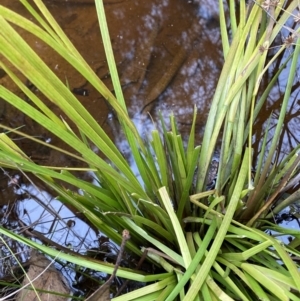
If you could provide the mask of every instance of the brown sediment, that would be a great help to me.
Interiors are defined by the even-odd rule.
[[[73,0],[69,2],[68,1],[68,5],[95,5],[95,1],[93,0]],[[117,4],[129,1],[130,0],[105,0],[103,1],[104,5],[109,4]],[[58,4],[66,5],[65,4],[67,3],[64,3],[60,0],[51,0],[51,2]]]
[[[151,58],[153,45],[160,29],[160,25],[156,24],[155,23],[149,35],[144,34],[148,38],[144,38],[140,45],[136,45],[137,49],[132,63],[128,65],[122,73],[121,79],[121,83],[127,84],[125,82],[134,83],[133,91],[129,91],[132,93],[135,91],[139,91],[143,83]]]
[[[15,301],[65,301],[70,298],[67,296],[61,296],[56,294],[70,295],[71,291],[68,285],[67,281],[60,272],[56,270],[51,261],[33,249],[29,263],[30,263],[30,267],[22,283],[23,288],[18,294]],[[43,290],[42,292],[38,292],[37,290]],[[44,291],[49,291],[49,293],[45,292]],[[33,286],[35,290],[32,289]],[[29,283],[32,281],[32,284]]]
[[[199,20],[196,16],[195,19],[187,32],[186,41],[182,41],[181,45],[179,50],[175,56],[168,69],[154,86],[149,93],[146,98],[146,103],[143,107],[140,112],[142,114],[146,114],[152,110],[155,104],[155,101],[164,91],[170,83],[175,75],[177,74],[187,57],[193,45],[193,41],[199,37]]]

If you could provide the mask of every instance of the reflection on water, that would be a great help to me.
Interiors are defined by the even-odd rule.
[[[18,217],[24,225],[36,234],[39,241],[39,237],[45,237],[49,239],[53,242],[77,252],[83,253],[88,249],[99,246],[98,239],[98,234],[79,218],[67,207],[47,192],[46,191],[42,191],[32,184],[27,185],[23,184],[17,189],[16,193],[23,197],[17,203],[17,207]],[[42,236],[38,236],[39,233]]]
[[[10,206],[4,205],[0,207],[1,221],[1,225],[14,231],[38,243],[50,246],[70,254],[74,253],[86,254],[92,258],[97,258],[103,261],[114,262],[116,256],[118,252],[118,248],[98,231],[83,221],[75,210],[71,210],[65,205],[55,198],[48,192],[39,188],[31,183],[27,184],[22,183],[20,175],[14,175],[8,182],[9,187],[5,188],[15,195],[15,204]],[[27,261],[30,254],[30,248],[6,237],[2,237],[6,243],[0,245],[1,256],[0,263],[0,279],[4,278],[12,280],[19,272],[19,263],[23,264]],[[75,265],[65,262],[60,262],[60,264],[56,263],[56,268],[60,270],[72,285],[74,290],[81,294],[86,293],[96,285],[100,285],[91,281],[87,286],[86,282],[89,277],[96,279],[104,279],[106,275],[100,272],[96,272],[85,268],[77,269]],[[12,252],[17,257],[20,263],[17,262],[12,255]]]
[[[267,101],[259,114],[254,126],[255,134],[253,138],[255,151],[259,151],[264,136],[267,129],[267,121],[269,118],[270,123],[269,127],[268,142],[267,146],[271,144],[279,118],[281,108],[285,95],[291,62],[290,60],[288,61],[294,50],[291,44],[270,67],[262,85],[262,91],[267,87],[270,82],[270,79],[275,75],[279,68],[287,62],[286,66],[282,71],[267,97]],[[299,100],[300,86],[300,63],[298,62],[289,100],[279,143],[277,151],[278,151],[276,160],[279,162],[290,152],[298,146],[300,142],[300,104]],[[270,52],[270,58],[275,54],[279,47],[284,43],[286,38],[289,34],[289,30],[283,29],[281,34],[274,43]],[[288,22],[292,20],[288,20],[287,27],[292,25]]]
[[[16,197],[14,209],[16,219],[19,223],[20,232],[32,237],[39,241],[44,237],[53,242],[77,252],[84,252],[88,249],[99,246],[98,239],[98,233],[84,222],[73,212],[66,206],[52,196],[49,192],[40,189],[36,186],[32,184],[27,184],[16,182],[21,180],[20,175],[15,175],[8,183],[9,186],[14,185],[14,188],[8,186],[7,190],[12,188]],[[7,215],[8,206],[4,206],[2,209],[3,218],[7,218],[4,223],[8,222]]]
[[[218,26],[218,1],[185,1],[181,0],[147,1],[128,0],[124,1],[107,0],[105,6],[114,53],[126,101],[131,115],[140,132],[146,135],[154,125],[147,112],[156,120],[159,109],[166,119],[172,111],[177,118],[179,129],[184,135],[189,131],[194,104],[198,109],[197,126],[198,142],[200,139],[223,61],[223,57]],[[14,224],[15,230],[35,231],[32,239],[40,241],[42,236],[73,251],[84,252],[88,249],[99,248],[99,234],[85,223],[73,212],[48,193],[40,190],[30,183],[15,190],[19,196],[16,202],[17,216],[23,224]],[[113,89],[103,49],[93,0],[72,0],[64,1],[46,0],[46,4],[60,25],[96,73],[111,90]],[[130,155],[113,113],[101,95],[68,64],[36,38],[21,30],[21,33],[54,72],[76,92],[78,98],[117,143],[125,156]],[[254,142],[259,144],[264,134],[266,120],[272,113],[271,134],[277,122],[278,112],[285,90],[287,73],[283,71],[278,80],[278,84],[270,92],[267,103],[257,121]],[[12,127],[25,126],[24,130],[31,135],[50,138],[53,144],[61,146],[60,141],[47,133],[33,122],[0,100],[0,110],[1,122]],[[299,143],[299,74],[297,74],[288,112],[285,134],[282,143],[287,151]],[[42,165],[74,166],[75,162],[49,154],[43,149],[39,149],[37,155],[48,155]],[[29,16],[19,1],[2,0],[1,4],[19,12],[25,16]],[[23,96],[0,70],[0,84]],[[21,148],[29,155],[37,151],[27,141],[19,141]],[[58,116],[62,113],[53,104],[44,100]],[[3,205],[1,214],[6,217],[9,206]],[[43,97],[39,91],[34,91],[39,97]],[[282,61],[288,56],[289,48]],[[10,195],[11,199],[15,199],[15,195]]]
[[[223,61],[223,57],[218,26],[218,4],[207,0],[197,1],[168,0],[143,2],[134,0],[120,1],[108,0],[104,2],[115,57],[126,101],[131,115],[141,133],[149,131],[153,125],[147,113],[151,113],[153,120],[157,119],[159,109],[166,118],[172,111],[177,118],[179,128],[184,135],[188,132],[194,104],[198,107],[197,130],[200,140]],[[112,86],[102,44],[93,0],[77,0],[61,1],[47,0],[45,3],[63,29],[96,73],[112,91]],[[91,85],[40,41],[22,30],[22,34],[55,73],[75,91],[80,91],[78,98],[110,135],[120,140],[118,126],[112,129],[111,111],[105,101]],[[278,80],[278,85],[271,90],[267,103],[257,121],[255,141],[260,141],[264,132],[266,119],[273,113],[273,122],[275,126],[286,83],[287,71],[283,71]],[[299,108],[298,99],[299,75],[297,75],[288,113],[283,146],[292,149],[299,140],[297,133],[299,128],[298,115]],[[0,113],[3,123],[15,127],[26,125],[25,130],[31,135],[45,135],[44,131],[27,118],[0,101]],[[28,17],[28,14],[19,2],[6,0],[1,3]],[[0,84],[14,89],[6,75],[1,75]],[[291,33],[284,29],[279,45]],[[59,115],[59,109],[49,103],[50,108]],[[293,47],[290,47],[282,58],[283,62]],[[30,153],[30,147],[25,143],[22,147]],[[291,17],[286,25],[293,28]],[[271,51],[276,51],[276,44]],[[53,141],[58,145],[60,141]],[[278,68],[279,64],[273,67]]]
[[[300,225],[300,206],[299,201],[288,207],[275,216],[275,222],[282,227],[288,229],[299,231]],[[270,230],[270,234],[276,237],[285,244],[287,245],[291,243],[295,238],[294,236],[290,234],[282,235],[278,236],[278,232],[274,231],[275,230]]]
[[[193,105],[197,106],[199,111],[198,122],[199,129],[203,127],[223,60],[220,43],[220,36],[218,28],[218,5],[209,1],[184,1],[180,0],[170,1],[146,1],[142,2],[134,0],[124,1],[104,1],[114,53],[125,97],[131,116],[145,128],[149,122],[146,117],[149,110],[154,117],[159,109],[166,116],[173,111],[182,125],[183,131],[191,118]],[[87,0],[70,0],[66,2],[49,0],[46,4],[60,25],[93,69],[108,87],[113,90],[103,49],[93,1]],[[105,123],[110,111],[104,100],[81,76],[37,39],[23,31],[22,33],[39,54],[63,81],[67,80],[72,90],[84,89],[89,96],[79,95],[78,97],[100,124],[110,131],[110,126]],[[24,14],[28,15],[19,3],[4,0],[4,4]],[[2,82],[5,86],[10,84],[6,77]],[[35,130],[26,128],[28,132]],[[51,109],[57,110],[52,104]]]

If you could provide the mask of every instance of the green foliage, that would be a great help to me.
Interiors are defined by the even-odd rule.
[[[34,104],[28,103],[4,87],[0,86],[0,96],[5,100],[61,139],[73,149],[76,156],[65,150],[59,150],[81,160],[86,167],[77,170],[94,171],[100,187],[73,176],[71,168],[58,168],[37,165],[3,132],[0,137],[0,166],[18,169],[33,174],[54,190],[62,201],[70,204],[85,215],[94,226],[114,241],[120,244],[122,229],[128,229],[132,237],[126,247],[138,256],[142,255],[141,245],[148,250],[148,258],[167,272],[153,275],[145,275],[136,271],[120,268],[116,274],[121,277],[143,282],[157,281],[142,288],[114,299],[115,300],[299,300],[300,276],[296,263],[291,259],[290,254],[298,256],[297,245],[283,245],[274,238],[264,233],[265,227],[284,233],[283,229],[264,220],[280,194],[297,170],[299,162],[296,149],[273,168],[272,161],[275,157],[298,59],[300,47],[297,43],[291,59],[289,76],[280,114],[271,145],[266,151],[267,131],[263,142],[255,177],[251,179],[252,154],[251,145],[253,123],[267,97],[267,93],[258,94],[261,80],[271,63],[266,61],[267,50],[298,4],[294,1],[284,10],[275,5],[263,10],[261,1],[246,8],[245,1],[240,1],[240,11],[236,13],[234,1],[229,1],[230,11],[231,37],[227,31],[223,2],[219,0],[222,39],[225,62],[213,99],[201,147],[194,145],[196,110],[186,148],[178,131],[174,116],[170,116],[171,131],[168,131],[161,116],[162,134],[157,129],[152,132],[148,143],[143,141],[127,113],[114,60],[102,1],[95,0],[103,40],[115,92],[115,97],[91,69],[68,39],[40,0],[34,1],[44,18],[40,16],[26,0],[22,1],[39,25],[15,13],[0,5],[0,53],[7,59],[1,61],[0,65]],[[101,127],[70,91],[67,85],[60,81],[56,76],[17,32],[11,24],[17,25],[38,37],[62,56],[106,99],[116,112],[138,168],[142,181],[138,180],[124,157]],[[39,245],[19,235],[12,233],[1,227],[0,232],[53,256],[111,274],[114,268],[102,262],[92,262]],[[27,88],[14,71],[18,70],[36,86],[38,90],[65,113],[70,123],[60,119],[37,97]],[[216,189],[212,191],[206,191],[207,178],[212,157],[221,132],[223,133]],[[66,189],[60,183],[67,183],[82,190],[83,196]],[[91,151],[90,144],[94,145],[102,152],[104,159]],[[266,92],[273,86],[279,73],[270,82]],[[9,129],[13,132],[35,140],[16,130]],[[278,52],[282,52],[288,45],[282,45]],[[294,232],[295,237],[299,240],[299,232]],[[197,181],[193,184],[195,173]]]

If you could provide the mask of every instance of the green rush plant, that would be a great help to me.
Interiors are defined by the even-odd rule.
[[[9,136],[11,132],[40,143],[36,138],[2,125],[3,131],[0,135],[0,165],[4,168],[18,169],[28,174],[32,173],[54,191],[62,202],[70,204],[84,215],[98,229],[117,244],[121,243],[123,229],[128,229],[132,236],[125,247],[139,257],[147,250],[147,259],[157,266],[157,273],[149,274],[123,268],[118,269],[117,276],[147,284],[141,288],[112,299],[115,300],[206,300],[300,300],[300,279],[299,266],[293,258],[299,256],[300,232],[284,229],[271,222],[271,207],[276,213],[282,205],[276,203],[297,173],[299,163],[298,146],[280,162],[274,162],[279,152],[278,146],[299,58],[298,29],[291,29],[290,43],[283,43],[271,59],[267,59],[268,49],[299,5],[297,1],[282,4],[274,0],[250,2],[247,7],[245,0],[239,1],[238,11],[235,0],[228,0],[229,20],[223,2],[219,0],[220,20],[224,60],[224,64],[213,98],[201,146],[195,145],[196,109],[186,147],[178,131],[174,115],[170,116],[170,131],[161,116],[162,131],[153,130],[148,141],[144,142],[127,112],[115,63],[102,0],[95,0],[102,38],[113,84],[115,95],[107,88],[85,61],[58,25],[41,0],[33,0],[39,12],[25,0],[20,0],[32,15],[34,22],[0,5],[0,66],[20,89],[32,102],[27,102],[1,85],[0,97],[34,120],[71,147],[73,152],[46,145],[82,161],[82,168],[60,168],[35,164]],[[114,110],[124,133],[141,178],[137,179],[129,163],[101,127],[67,87],[31,48],[12,25],[16,25],[36,36],[60,55],[70,64],[104,97]],[[289,73],[279,116],[271,142],[267,147],[269,126],[266,127],[254,178],[251,174],[253,125],[280,73],[288,65]],[[1,233],[54,257],[110,274],[115,266],[99,261],[75,256],[38,244],[19,234],[0,227]],[[68,117],[69,124],[55,115],[45,103],[27,88],[15,70],[17,70]],[[262,92],[260,85],[271,64],[291,45],[295,48]],[[210,165],[217,143],[221,139],[219,167],[215,189],[208,191],[206,187]],[[98,181],[99,187],[74,176],[73,171],[93,171]],[[289,233],[295,237],[288,246],[266,233],[267,229],[275,230],[279,235]],[[284,201],[285,207],[294,201],[300,193],[296,191]],[[81,189],[82,195],[63,187],[64,182]],[[104,156],[99,156],[89,147],[94,144]]]

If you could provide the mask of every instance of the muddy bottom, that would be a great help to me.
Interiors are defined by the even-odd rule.
[[[218,23],[218,15],[217,6],[205,1],[198,2],[178,0],[172,1],[104,1],[115,58],[125,97],[131,115],[140,128],[144,128],[150,121],[146,113],[151,112],[154,119],[159,109],[166,118],[172,111],[176,115],[183,130],[189,126],[194,105],[199,109],[198,120],[199,131],[203,127],[214,91],[223,60]],[[49,1],[44,2],[62,28],[96,73],[111,90],[112,86],[102,44],[95,8],[92,0],[80,1]],[[61,80],[68,83],[71,89],[77,94],[79,99],[95,118],[112,136],[117,135],[111,127],[110,122],[111,112],[104,99],[79,75],[64,61],[39,40],[22,30],[22,35],[34,48]],[[28,119],[3,103],[0,112],[3,123],[15,127],[22,125],[26,127],[26,131],[37,136],[45,133],[37,131],[36,126]],[[25,16],[29,15],[19,2],[4,0],[2,4],[15,10]],[[8,78],[4,75],[0,80],[0,83],[13,90]],[[58,113],[58,109],[53,104],[49,104],[51,109]],[[24,145],[25,151],[29,148]],[[40,96],[38,91],[34,91]]]

